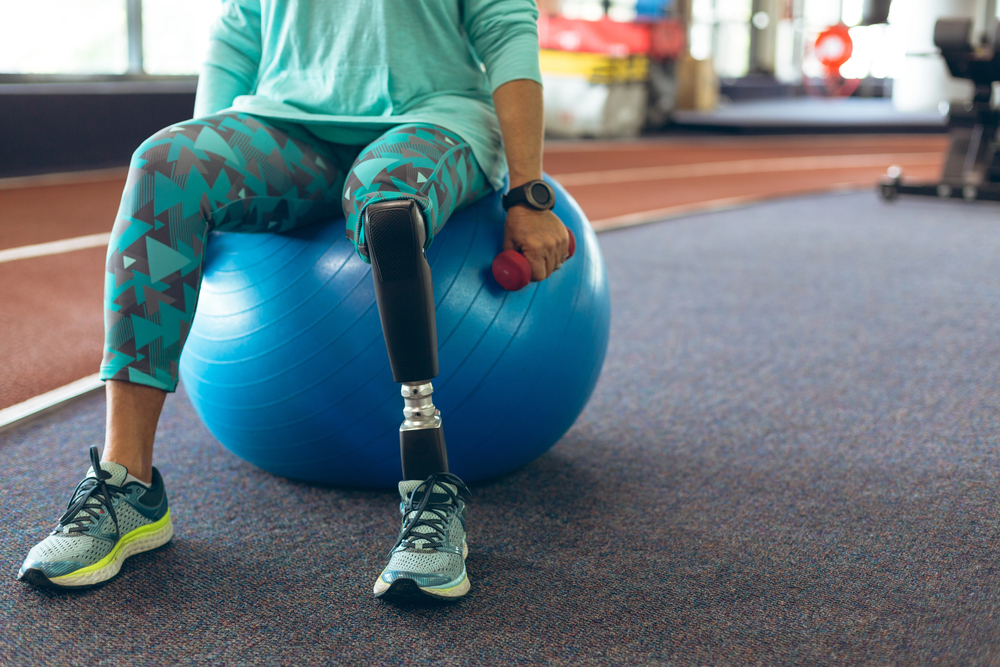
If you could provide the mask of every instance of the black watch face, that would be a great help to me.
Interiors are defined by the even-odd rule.
[[[536,182],[531,185],[530,190],[530,198],[534,204],[540,207],[547,207],[550,205],[552,197],[552,193],[548,185],[540,182]]]

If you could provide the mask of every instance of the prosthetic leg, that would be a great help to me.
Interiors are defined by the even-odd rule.
[[[404,420],[400,428],[400,437],[403,480],[425,479],[435,473],[448,472],[447,455],[440,414],[433,404],[431,380],[438,374],[436,327],[431,271],[423,250],[427,235],[426,225],[419,205],[410,199],[374,202],[366,207],[364,214],[365,244],[359,246],[359,251],[371,260],[376,298],[394,380],[402,384],[401,394],[404,400]]]

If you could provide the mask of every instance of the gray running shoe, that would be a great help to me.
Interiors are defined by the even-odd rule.
[[[453,601],[465,595],[470,587],[465,566],[468,549],[466,541],[466,505],[462,495],[469,496],[469,490],[459,477],[449,473],[437,473],[424,480],[401,481],[398,487],[402,500],[400,508],[403,519],[402,530],[390,554],[389,563],[376,581],[374,591],[375,597],[429,597],[441,600]]]
[[[127,468],[115,463],[101,463],[97,447],[90,447],[92,466],[84,480],[77,486],[66,511],[50,535],[32,548],[20,569],[17,578],[32,585],[54,588],[83,589],[108,581],[119,573],[122,562],[129,556],[156,548],[172,539],[173,530],[162,478],[157,469],[153,468],[151,488],[135,482],[126,483]]]

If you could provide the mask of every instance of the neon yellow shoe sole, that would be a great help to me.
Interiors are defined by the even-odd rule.
[[[49,578],[38,568],[30,568],[19,573],[18,579],[27,583],[41,587],[83,589],[106,582],[118,575],[123,562],[130,556],[155,549],[169,542],[173,536],[173,529],[169,509],[164,516],[154,523],[139,527],[121,537],[109,554],[97,562],[62,576]]]

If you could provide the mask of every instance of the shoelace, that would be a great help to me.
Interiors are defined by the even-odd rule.
[[[116,533],[121,534],[112,499],[122,493],[109,490],[106,480],[111,478],[113,474],[101,468],[99,455],[97,446],[91,446],[89,454],[96,478],[89,477],[81,482],[67,510],[61,518],[54,533],[83,533],[89,528],[91,523],[95,524],[100,520],[101,506],[106,507],[115,525]],[[68,526],[68,530],[60,530]]]
[[[431,549],[441,547],[445,538],[446,522],[449,514],[452,510],[459,495],[471,496],[469,489],[459,477],[450,473],[435,473],[428,478],[412,491],[403,506],[403,512],[406,518],[399,536],[390,553],[401,547]],[[449,497],[446,502],[431,502],[435,484],[445,491]],[[416,528],[423,526],[430,528],[432,532],[413,532]],[[450,483],[458,488],[459,494],[453,493],[445,483]],[[423,488],[421,497],[416,501],[416,494]],[[424,545],[416,545],[417,541],[426,541]],[[424,517],[424,513],[431,513],[432,517]]]

